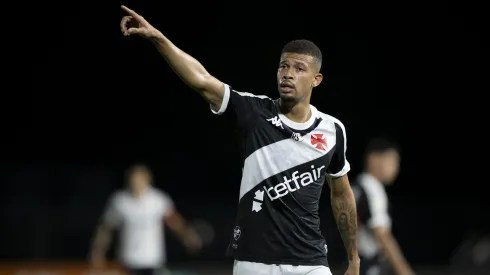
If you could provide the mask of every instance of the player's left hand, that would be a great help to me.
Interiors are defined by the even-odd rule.
[[[345,271],[345,275],[359,275],[359,273],[360,265],[358,261],[357,262],[353,262],[349,263],[349,265],[346,272]]]
[[[94,268],[104,268],[106,265],[106,259],[104,255],[95,250],[91,252],[90,259],[90,265]]]

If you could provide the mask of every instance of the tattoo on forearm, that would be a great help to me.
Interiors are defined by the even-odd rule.
[[[332,198],[332,206],[334,214],[341,237],[348,254],[349,260],[351,260],[357,257],[356,241],[357,223],[357,215],[355,202],[353,197],[349,194],[343,194],[333,197]]]

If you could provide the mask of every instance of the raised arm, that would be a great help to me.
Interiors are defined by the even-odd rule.
[[[125,36],[134,35],[139,35],[151,41],[177,75],[190,87],[201,94],[210,105],[216,111],[220,109],[223,99],[225,87],[223,83],[208,73],[202,64],[194,58],[183,51],[176,46],[159,31],[150,24],[141,16],[132,10],[124,6],[121,6],[122,10],[126,12],[129,16],[124,16],[121,21],[121,31]]]
[[[357,224],[357,215],[355,199],[348,179],[347,174],[340,177],[331,177],[328,179],[331,195],[331,203],[334,216],[348,256],[349,264],[355,266],[359,266],[359,261],[358,252],[356,244]]]

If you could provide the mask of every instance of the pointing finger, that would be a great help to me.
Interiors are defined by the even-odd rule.
[[[130,9],[123,5],[122,4],[121,9],[124,11],[128,14],[134,17],[138,17],[139,15],[134,11]]]

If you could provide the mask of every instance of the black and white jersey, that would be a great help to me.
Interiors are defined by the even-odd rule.
[[[373,235],[372,228],[380,227],[391,228],[390,207],[389,201],[383,184],[370,174],[364,173],[359,175],[353,185],[353,190],[356,200],[358,216],[358,247],[360,255],[361,256],[366,259],[373,259],[379,256],[379,249],[376,242],[375,236]]]
[[[297,123],[290,120],[279,112],[279,101],[262,96],[238,92],[225,85],[225,92],[221,107],[215,114],[229,114],[235,119],[239,131],[240,149],[243,173],[241,181],[238,212],[236,222],[227,254],[238,260],[271,264],[310,265],[327,265],[327,245],[321,233],[318,211],[320,198],[326,174],[336,177],[344,176],[351,168],[345,157],[346,139],[344,126],[339,120],[318,111],[314,106],[310,106],[312,114],[310,119],[305,123]]]

